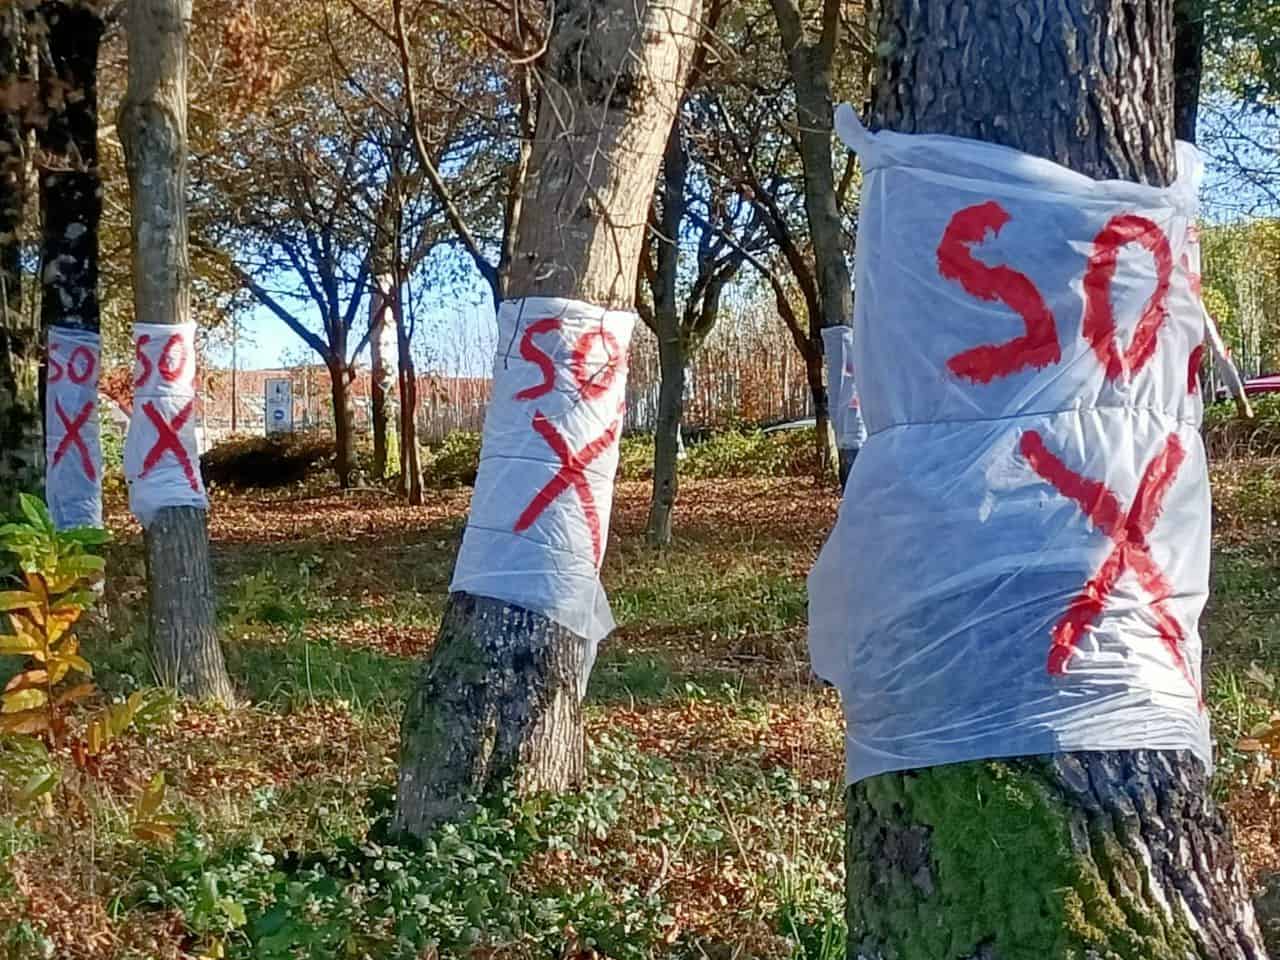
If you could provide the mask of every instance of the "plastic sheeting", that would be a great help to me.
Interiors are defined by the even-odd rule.
[[[493,368],[493,393],[486,413],[479,470],[469,517],[450,589],[510,602],[541,613],[596,645],[615,625],[598,573],[606,545],[624,409],[626,357],[636,315],[563,299],[529,298],[503,303],[498,311],[499,345]]]
[[[859,450],[866,439],[866,429],[861,415],[855,379],[853,351],[854,347],[854,331],[849,325],[823,328],[822,333],[828,376],[830,410],[837,446],[840,450]]]
[[[1207,472],[1199,431],[1201,404],[1192,369],[1205,332],[1200,306],[1183,259],[1196,210],[1197,155],[1189,145],[1179,145],[1180,179],[1169,189],[1095,180],[1006,148],[948,137],[866,133],[846,106],[837,112],[837,128],[866,170],[858,235],[855,365],[869,437],[851,473],[836,525],[810,575],[810,646],[815,670],[841,689],[847,716],[848,777],[852,782],[886,771],[992,757],[1106,749],[1192,749],[1208,766],[1211,755],[1200,685],[1198,621],[1208,590],[1210,520]]]
[[[98,402],[98,386],[100,374],[100,337],[96,333],[55,326],[49,329],[47,381],[45,408],[46,438],[46,494],[51,515],[58,529],[102,525],[101,479],[102,463]]]
[[[135,364],[133,374],[134,402],[124,450],[124,469],[129,488],[130,508],[145,528],[162,508],[174,507],[209,507],[200,471],[196,433],[195,325],[135,324]]]

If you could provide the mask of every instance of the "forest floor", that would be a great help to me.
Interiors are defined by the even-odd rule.
[[[497,797],[420,847],[395,846],[382,833],[395,771],[397,727],[403,699],[437,626],[470,491],[433,492],[425,509],[409,509],[381,492],[216,496],[211,521],[230,669],[245,702],[234,710],[172,705],[158,723],[123,736],[91,773],[68,778],[46,806],[23,812],[0,806],[0,957],[117,958],[606,957],[799,957],[828,960],[842,956],[842,722],[837,697],[809,678],[804,636],[805,574],[836,512],[835,491],[795,478],[782,480],[695,480],[682,484],[676,547],[657,553],[642,542],[648,485],[621,483],[604,577],[621,628],[602,648],[588,694],[589,783],[582,795],[525,802]],[[1268,757],[1235,746],[1280,706],[1280,569],[1280,460],[1218,468],[1214,594],[1206,626],[1208,686],[1219,758],[1216,780],[1256,889],[1280,871],[1280,791]],[[107,596],[86,632],[86,652],[105,691],[119,696],[152,682],[143,644],[145,614],[140,537],[120,504],[114,505]],[[158,770],[168,782],[165,806],[181,823],[171,841],[145,843],[130,832],[131,809]]]

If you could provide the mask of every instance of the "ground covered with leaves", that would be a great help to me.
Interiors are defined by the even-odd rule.
[[[692,479],[682,487],[676,547],[660,553],[643,544],[647,484],[621,483],[605,577],[621,628],[602,650],[588,695],[589,785],[580,795],[527,800],[496,796],[422,845],[396,844],[384,831],[394,780],[398,717],[416,665],[433,641],[467,504],[465,487],[431,493],[426,507],[412,510],[381,491],[341,494],[316,488],[216,495],[211,521],[229,663],[244,702],[233,711],[175,704],[117,740],[86,770],[25,809],[0,798],[0,957],[167,958],[678,957],[843,957],[841,716],[836,696],[810,679],[804,644],[805,574],[836,512],[835,491],[803,477],[778,479]],[[1214,595],[1206,626],[1208,683],[1220,759],[1217,782],[1258,890],[1279,870],[1275,710],[1280,710],[1280,649],[1268,642],[1280,624],[1280,460],[1219,467]],[[117,502],[106,595],[82,633],[102,697],[125,698],[152,683],[144,646],[145,606],[139,533]],[[167,786],[157,828],[139,835],[135,811],[160,772]]]

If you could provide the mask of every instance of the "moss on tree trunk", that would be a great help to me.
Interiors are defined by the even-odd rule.
[[[1206,793],[1205,773],[1193,757],[1178,752],[1133,751],[1066,754],[1053,757],[959,764],[873,778],[851,789],[847,808],[849,957],[887,960],[972,957],[987,960],[1172,960],[1265,957],[1236,865],[1228,831]]]

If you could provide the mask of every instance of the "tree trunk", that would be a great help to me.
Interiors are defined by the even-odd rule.
[[[678,465],[681,443],[680,435],[683,413],[683,396],[685,380],[685,356],[682,340],[678,337],[672,342],[659,341],[659,357],[661,373],[656,424],[652,498],[647,526],[647,539],[652,545],[665,546],[672,542],[674,508],[678,491]]]
[[[605,307],[632,309],[640,250],[662,146],[669,133],[698,31],[700,0],[672,0],[664,4],[632,0],[557,0],[547,52],[539,64],[542,97],[509,278],[509,297],[565,297]],[[450,599],[437,645],[408,704],[403,724],[397,826],[419,835],[459,811],[468,798],[510,776],[521,790],[561,790],[579,783],[585,769],[581,703],[585,688],[588,642],[543,615],[495,600],[455,593]]]
[[[1174,13],[1174,128],[1177,139],[1196,144],[1198,115],[1203,67],[1203,52],[1205,33],[1203,4],[1196,0],[1175,0]]]
[[[410,505],[419,506],[423,504],[423,482],[420,449],[417,436],[418,398],[416,367],[412,356],[411,343],[400,296],[396,296],[392,303],[397,342],[401,409],[400,414],[401,484],[403,494]]]
[[[34,91],[28,55],[27,15],[19,4],[10,4],[0,12],[0,88],[12,91],[13,100],[0,115],[0,514],[6,513],[15,503],[18,492],[38,493],[43,487],[43,439],[39,392],[39,351],[37,334],[23,306],[21,255],[27,177],[26,116]]]
[[[388,455],[387,440],[387,399],[391,380],[386,356],[384,338],[387,327],[386,320],[390,305],[390,298],[395,295],[391,288],[391,278],[380,276],[375,279],[375,292],[371,295],[370,316],[371,386],[371,409],[374,455],[374,478],[380,482],[386,477]]]
[[[815,385],[824,384],[823,343],[813,321],[818,320],[823,328],[850,324],[853,310],[852,288],[845,251],[841,216],[836,196],[831,135],[833,121],[832,74],[840,27],[840,0],[824,0],[818,37],[807,43],[802,15],[796,0],[771,0],[778,24],[795,91],[799,150],[803,175],[805,205],[817,280],[820,317],[811,319],[811,345],[818,358],[806,355],[806,364],[814,399],[819,468],[825,478],[838,466],[841,485],[852,453],[837,450],[830,418],[828,394],[825,385],[819,393]]]
[[[102,189],[98,158],[97,59],[104,23],[95,5],[45,2],[38,8],[45,30],[47,57],[39,84],[45,112],[44,123],[37,127],[39,189],[42,225],[41,268],[41,310],[45,341],[51,355],[57,328],[99,334],[99,227],[102,210]],[[56,450],[47,454],[46,496],[56,524],[61,527],[101,522],[101,473],[59,461]],[[78,391],[72,383],[72,360],[65,358],[68,379],[59,384],[47,379],[46,418],[65,416],[60,407],[62,392],[70,385],[72,394],[91,407],[84,430],[90,458],[101,461],[96,393],[101,355],[96,350],[89,382]],[[45,429],[52,445],[60,424],[51,418]],[[69,411],[77,417],[82,405]]]
[[[45,124],[37,128],[39,186],[43,227],[41,314],[44,328],[58,326],[97,332],[100,327],[98,284],[98,232],[102,209],[102,192],[97,149],[97,55],[104,24],[94,6],[45,1],[39,9],[47,29],[46,40],[51,61],[41,78],[40,87],[47,111]]]
[[[149,592],[150,633],[158,683],[199,701],[214,700],[227,704],[234,703],[234,691],[225,665],[216,624],[216,608],[205,512],[190,508],[165,508],[144,531],[150,587]]]
[[[1266,957],[1226,826],[1207,792],[1205,773],[1190,752],[1143,750],[976,762],[876,776],[848,790],[848,955],[852,958],[1129,958],[1170,960]],[[1033,13],[991,0],[891,0],[884,8],[873,125],[909,133],[941,133],[993,141],[1053,160],[1091,176],[1167,184],[1173,176],[1172,0],[1066,0]]]
[[[806,377],[813,406],[815,422],[815,441],[818,465],[818,480],[828,480],[838,472],[839,457],[830,412],[829,394],[826,386],[824,358],[820,337],[815,347],[812,338],[808,341],[809,346],[804,355]]]
[[[832,99],[832,72],[839,31],[840,0],[825,0],[820,35],[815,42],[806,42],[796,0],[772,0],[795,89],[799,150],[803,174],[805,207],[814,254],[820,301],[822,327],[848,325],[852,317],[852,287],[846,258],[841,216],[836,195],[832,153],[833,104]]]
[[[651,544],[665,546],[671,543],[673,515],[678,489],[678,441],[683,411],[683,398],[686,352],[681,320],[677,307],[677,291],[680,233],[686,206],[685,192],[688,175],[688,159],[678,118],[668,137],[662,165],[662,208],[657,234],[653,239],[656,250],[656,264],[652,282],[653,320],[658,342],[660,377],[658,413],[655,429],[653,488],[646,536]]]
[[[341,489],[350,488],[354,464],[354,413],[350,393],[351,373],[340,354],[329,358],[328,367],[331,385],[331,394],[334,422],[335,454],[335,470]]]
[[[191,11],[190,0],[132,0],[125,12],[128,49],[128,85],[119,120],[130,186],[134,308],[136,322],[182,325],[190,320],[190,270],[187,245],[186,192],[187,33]],[[193,506],[165,508],[147,531],[147,573],[151,612],[151,643],[159,677],[186,695],[231,700],[231,684],[225,669],[217,629],[205,512]]]

